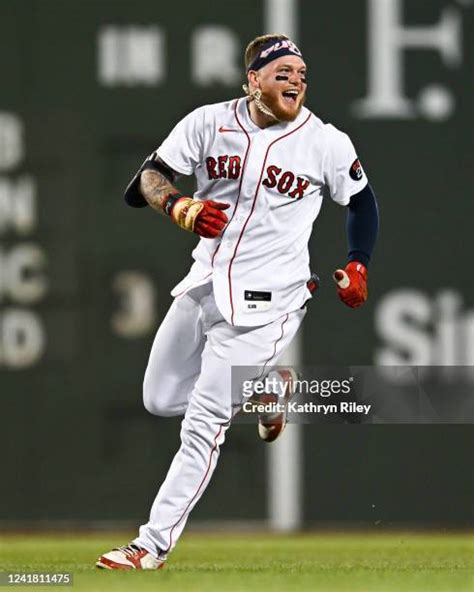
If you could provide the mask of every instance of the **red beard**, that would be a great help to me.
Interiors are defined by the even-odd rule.
[[[299,114],[304,103],[305,97],[305,93],[298,95],[297,99],[294,104],[286,103],[282,96],[281,91],[271,91],[270,93],[262,92],[261,100],[271,111],[279,121],[289,122],[294,121]]]

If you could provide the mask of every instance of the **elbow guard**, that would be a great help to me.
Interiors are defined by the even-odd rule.
[[[124,193],[124,198],[127,204],[132,207],[138,208],[148,206],[147,202],[140,192],[140,181],[141,173],[145,170],[154,170],[160,173],[172,183],[174,180],[175,175],[173,170],[166,165],[163,161],[159,160],[155,151],[145,160],[138,171],[128,185]]]

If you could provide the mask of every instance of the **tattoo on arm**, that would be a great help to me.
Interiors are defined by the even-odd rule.
[[[163,206],[167,196],[168,196],[172,193],[177,193],[178,191],[170,182],[168,179],[159,172],[154,170],[146,170],[141,173],[140,182],[140,191],[150,206],[161,213],[163,213]]]

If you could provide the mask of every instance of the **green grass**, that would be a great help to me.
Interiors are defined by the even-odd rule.
[[[473,541],[469,534],[424,534],[402,533],[359,534],[305,534],[297,536],[283,536],[263,534],[230,535],[187,533],[182,539],[163,570],[152,572],[113,572],[94,569],[94,562],[97,556],[115,546],[129,541],[131,535],[14,535],[0,536],[0,571],[40,571],[73,572],[74,587],[43,587],[38,589],[102,592],[121,590],[132,592],[146,590],[181,592],[193,591],[212,592],[242,591],[251,592],[263,590],[270,592],[287,591],[416,592],[423,591],[472,592]],[[32,587],[19,587],[24,591]]]

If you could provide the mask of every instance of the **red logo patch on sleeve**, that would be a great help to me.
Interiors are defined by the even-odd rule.
[[[352,179],[356,181],[361,180],[363,175],[363,172],[361,164],[358,158],[352,163],[352,164],[349,171],[349,174]]]

